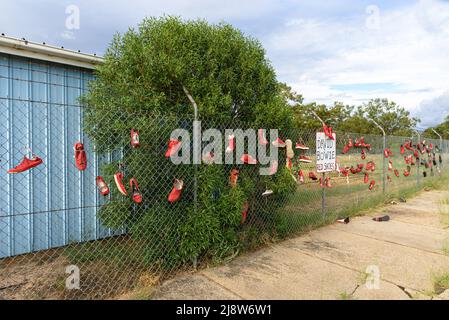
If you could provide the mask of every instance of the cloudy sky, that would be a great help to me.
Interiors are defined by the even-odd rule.
[[[352,104],[359,104],[375,97],[386,97],[399,103],[421,118],[423,127],[438,124],[449,112],[449,0],[336,0],[332,1],[294,0],[277,1],[273,0],[235,0],[221,1],[199,0],[152,0],[148,1],[84,0],[77,1],[49,0],[2,1],[0,16],[0,32],[37,42],[43,42],[91,53],[102,54],[115,32],[125,32],[128,27],[137,25],[144,16],[176,15],[188,18],[204,18],[211,22],[227,21],[247,33],[259,39],[267,50],[267,56],[272,62],[280,80],[286,82],[305,96],[306,100],[329,104],[336,101]],[[79,9],[79,25],[72,19]]]

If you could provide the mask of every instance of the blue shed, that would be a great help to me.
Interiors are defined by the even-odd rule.
[[[79,104],[78,98],[87,88],[88,82],[94,78],[93,69],[102,62],[102,58],[50,46],[2,36],[0,40],[0,199],[0,258],[18,255],[66,245],[70,243],[97,239],[110,235],[111,231],[101,226],[96,218],[97,209],[101,200],[95,187],[95,179],[100,161],[82,131],[83,106]],[[16,174],[8,174],[7,170],[17,165],[22,160],[28,149],[43,159],[43,164],[25,172]],[[82,172],[75,168],[73,146],[76,141],[83,141],[88,155],[88,168]]]

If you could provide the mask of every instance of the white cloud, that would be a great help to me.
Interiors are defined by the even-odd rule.
[[[435,98],[423,101],[414,113],[414,115],[419,117],[422,121],[420,125],[424,127],[434,126],[444,121],[449,114],[449,90],[441,95]]]
[[[439,96],[448,89],[449,73],[443,70],[449,70],[449,2],[430,1],[421,1],[414,5],[393,10],[383,10],[380,5],[380,30],[366,28],[367,14],[363,12],[349,19],[327,20],[297,17],[284,23],[284,27],[276,30],[265,38],[265,42],[270,56],[281,79],[293,85],[294,89],[304,94],[306,100],[316,100],[326,104],[338,99],[346,103],[359,103],[375,97],[386,97],[396,101],[410,110],[416,110],[422,101]],[[386,83],[384,88],[373,90],[333,90],[334,85],[365,83]]]

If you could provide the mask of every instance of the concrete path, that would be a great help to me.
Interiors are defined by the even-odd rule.
[[[441,208],[446,206],[441,205],[441,200],[448,198],[449,192],[432,191],[423,193],[408,202],[388,206],[369,213],[365,216],[355,218],[347,225],[336,224],[318,229],[303,236],[285,241],[263,249],[240,256],[226,265],[207,269],[191,274],[182,275],[164,283],[154,292],[151,299],[440,299],[449,298],[447,291],[438,296],[433,294],[435,277],[444,274],[449,274],[449,256],[442,251],[449,246],[449,231],[442,221]],[[381,223],[372,221],[371,216],[389,214],[391,221]],[[369,270],[379,270],[380,278],[378,285]]]

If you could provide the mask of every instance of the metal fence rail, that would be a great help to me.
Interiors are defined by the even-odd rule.
[[[62,117],[73,112],[68,106],[63,110],[46,102],[32,104],[15,102],[11,110],[9,104],[0,102],[2,113],[11,112],[20,125],[0,132],[2,205],[0,209],[0,296],[9,299],[33,299],[44,298],[81,299],[112,298],[125,294],[130,289],[154,284],[184,268],[226,261],[246,250],[251,250],[264,244],[295,236],[311,229],[353,214],[359,210],[418,189],[442,177],[447,170],[448,141],[428,140],[424,143],[429,152],[420,152],[417,160],[413,151],[424,141],[416,137],[387,137],[386,145],[394,154],[387,159],[384,155],[383,136],[364,135],[365,142],[371,145],[371,149],[353,147],[349,152],[342,154],[344,146],[361,138],[359,134],[337,133],[337,160],[340,170],[324,175],[330,178],[330,187],[320,185],[319,174],[315,181],[308,176],[315,172],[315,132],[296,129],[281,129],[278,134],[283,141],[290,139],[293,145],[294,156],[289,167],[285,147],[278,148],[278,170],[271,176],[259,175],[260,164],[207,164],[207,157],[199,164],[174,164],[166,155],[171,133],[176,129],[184,129],[192,136],[193,128],[192,119],[169,118],[148,113],[106,114],[92,122],[88,109],[76,107],[85,113]],[[220,143],[224,151],[229,143],[226,129],[251,129],[250,125],[235,121],[227,122],[202,120],[202,129],[217,128],[224,138]],[[16,166],[27,152],[23,146],[29,146],[35,154],[43,159],[43,164],[22,173],[8,174],[7,170]],[[76,165],[74,144],[82,141],[87,157],[87,168],[81,172]],[[179,201],[169,202],[176,180],[182,180],[183,186]],[[105,197],[96,186],[96,176],[102,176],[110,191]],[[251,145],[260,146],[257,127],[254,134],[246,139],[246,153]],[[115,177],[118,172],[122,173],[126,196],[119,192]],[[134,177],[143,201],[134,201],[131,183]],[[139,147],[133,147],[130,143],[132,129],[139,131]],[[375,169],[366,171],[366,164],[372,160],[376,165]],[[294,149],[297,142],[307,146],[308,150]],[[356,169],[359,164],[365,165],[360,172],[351,173],[350,168]],[[239,170],[236,182],[231,179],[232,170]],[[193,139],[180,141],[192,149]],[[412,150],[400,150],[410,140]],[[407,164],[405,158],[411,156],[415,164]],[[311,163],[304,162],[300,155],[310,157]],[[369,191],[369,183],[374,180],[377,184]],[[81,122],[83,131],[74,130]],[[264,133],[269,146],[272,140]],[[33,145],[27,145],[31,134]],[[341,173],[348,167],[349,175]],[[79,269],[79,289],[76,275]]]

